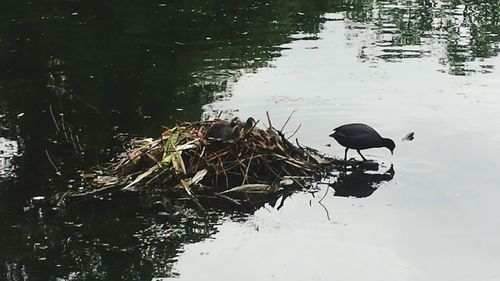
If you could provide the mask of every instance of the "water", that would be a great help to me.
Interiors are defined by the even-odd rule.
[[[246,3],[191,1],[187,3],[114,3],[53,1],[41,4],[4,1],[0,5],[0,151],[0,231],[0,280],[150,280],[155,277],[185,280],[334,280],[500,280],[497,265],[500,261],[500,221],[497,217],[500,192],[497,188],[499,163],[496,159],[500,137],[500,100],[498,3],[494,1],[451,2],[417,1],[354,2],[350,1],[269,1]],[[255,211],[211,210],[206,214],[179,207],[160,212],[137,198],[120,198],[53,212],[31,198],[67,189],[77,170],[109,158],[113,135],[124,133],[153,136],[177,120],[196,120],[221,109],[225,116],[252,116],[266,124],[265,110],[269,111],[274,124],[283,124],[291,113],[295,112],[285,130],[291,132],[301,125],[296,137],[306,144],[331,155],[343,156],[343,149],[327,136],[335,126],[350,122],[366,122],[397,142],[394,157],[386,149],[367,150],[364,155],[382,164],[379,172],[343,175],[341,181],[323,185],[317,194],[297,193],[286,199],[281,209],[268,205]],[[71,123],[85,148],[85,156],[75,155],[70,145],[59,144],[50,111]],[[47,160],[46,150],[64,175],[59,178]],[[410,142],[399,141],[412,130],[416,139]]]

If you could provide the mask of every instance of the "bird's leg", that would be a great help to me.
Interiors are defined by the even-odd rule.
[[[345,151],[345,155],[344,160],[347,161],[347,157],[348,149],[350,148],[346,148]]]
[[[360,156],[362,157],[363,161],[367,161],[367,160],[361,153],[359,149],[357,151]]]

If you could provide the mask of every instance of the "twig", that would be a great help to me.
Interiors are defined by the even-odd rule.
[[[285,127],[288,123],[290,120],[292,116],[296,111],[297,110],[293,110],[283,125],[280,131],[283,131]]]
[[[83,151],[82,147],[80,143],[80,141],[78,135],[75,135],[75,136],[77,143],[78,146],[81,153]]]
[[[267,121],[268,119],[269,128],[273,128],[269,113],[270,112],[266,111]]]
[[[64,114],[62,113],[59,114],[61,118],[61,124],[62,130],[66,139],[67,141],[68,139],[68,138],[65,126],[64,125],[65,121],[64,120]]]
[[[108,186],[105,186],[101,188],[95,189],[92,190],[87,192],[81,193],[71,194],[67,196],[67,197],[75,199],[80,199],[78,198],[84,199],[88,199],[88,197],[89,197],[105,193],[108,193],[112,191],[116,191],[120,190],[120,186],[118,185],[112,185]]]
[[[77,95],[73,93],[72,92],[72,97],[75,98],[81,102],[81,103],[94,111],[99,114],[102,114],[96,107],[86,102],[84,99]]]
[[[181,185],[185,190],[186,192],[200,209],[205,212],[206,212],[206,210],[201,204],[194,194],[191,192],[190,188],[185,182],[181,180]]]
[[[243,205],[237,200],[222,194],[215,193],[215,196],[218,197],[225,199],[239,206]]]
[[[223,172],[225,176],[226,184],[226,189],[229,189],[229,183],[227,174],[224,167],[223,163],[217,153],[215,153],[216,156],[221,166]]]
[[[150,179],[145,183],[145,185],[149,185],[152,182],[158,178],[168,170],[166,169],[162,169],[162,171]]]
[[[254,152],[252,150],[252,152],[249,162],[248,167],[247,165],[243,180],[241,185],[245,184],[248,174],[249,168],[250,168],[253,157]]]
[[[301,127],[301,124],[299,124],[299,125],[296,129],[287,139],[287,140],[293,137],[298,131]]]
[[[68,127],[70,139],[72,144],[74,148],[76,153],[79,153],[78,148],[75,142],[74,135],[74,134],[70,127]]]
[[[280,210],[284,205],[284,203],[287,197],[288,198],[290,196],[291,192],[286,192],[288,193],[285,193],[282,195],[282,199],[278,207],[277,206],[277,210]]]
[[[62,196],[57,200],[58,202],[58,204],[62,202],[63,202],[63,201],[66,197],[68,195],[72,192],[68,190],[69,191],[64,192]]]
[[[329,190],[330,186],[328,185],[327,184],[327,188],[325,192],[325,193],[322,198],[318,201],[319,205],[321,205],[324,209],[326,213],[328,220],[331,220],[328,209],[323,205],[322,201],[326,196]]]
[[[49,162],[55,170],[57,175],[61,175],[61,173],[52,160],[47,150],[45,148],[45,153],[47,157]]]
[[[326,197],[327,193],[329,190],[330,186],[328,185],[327,185],[327,189],[326,189],[325,193],[319,201],[321,203],[324,198]]]
[[[307,188],[301,183],[297,180],[295,179],[291,179],[303,189],[301,190],[307,190]]]
[[[59,133],[60,130],[54,115],[53,112],[51,104],[49,106],[49,111],[51,115],[53,121],[56,128],[57,133]]]

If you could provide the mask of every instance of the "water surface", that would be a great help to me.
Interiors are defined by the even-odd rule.
[[[499,280],[497,265],[500,260],[500,221],[497,217],[500,192],[496,187],[500,165],[496,158],[500,136],[500,104],[498,3],[494,1],[451,2],[447,1],[363,2],[341,1],[234,2],[196,1],[188,3],[127,2],[117,3],[51,1],[41,4],[4,1],[0,10],[0,122],[0,231],[0,276],[6,280],[149,280],[166,276],[182,280],[332,280]],[[278,204],[244,212],[214,209],[203,215],[187,207],[162,210],[150,207],[157,198],[142,200],[126,197],[56,211],[39,206],[34,198],[77,187],[71,180],[76,171],[108,158],[114,145],[112,137],[120,133],[154,136],[177,120],[196,120],[222,110],[225,116],[257,117],[264,127],[266,109],[278,127],[295,111],[285,131],[292,132],[301,124],[296,136],[301,142],[334,156],[343,156],[343,149],[327,136],[336,125],[352,122],[366,122],[397,143],[394,157],[384,149],[369,150],[364,155],[381,163],[379,172],[348,174],[325,180],[316,193],[297,193],[285,200],[282,208]],[[59,143],[50,112],[72,123],[84,146],[84,155],[75,154],[70,146]],[[57,177],[44,152],[48,152],[63,174]],[[409,132],[415,131],[415,141],[399,141]]]

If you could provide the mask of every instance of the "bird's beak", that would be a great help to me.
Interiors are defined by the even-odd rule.
[[[389,150],[391,151],[391,155],[393,155],[393,150]]]
[[[333,137],[335,133],[333,133],[329,135],[329,137]]]

